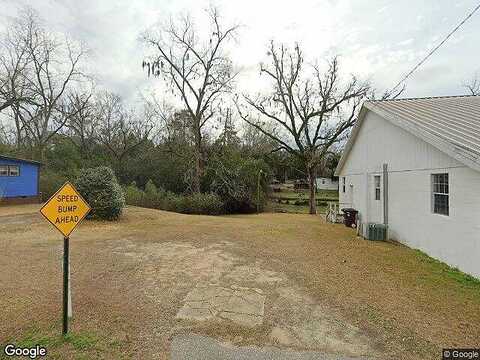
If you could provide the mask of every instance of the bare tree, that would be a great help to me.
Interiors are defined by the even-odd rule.
[[[80,71],[80,64],[86,53],[83,49],[66,38],[61,38],[47,31],[42,25],[35,12],[27,8],[20,16],[19,22],[22,26],[14,27],[13,39],[15,43],[15,51],[19,52],[26,61],[22,66],[20,82],[23,93],[14,93],[15,100],[11,105],[18,132],[23,131],[25,135],[33,146],[39,150],[43,159],[45,147],[48,143],[65,125],[73,114],[64,112],[71,107],[66,106],[67,101],[66,96],[78,83],[86,78],[85,74]],[[27,101],[18,101],[22,96]]]
[[[2,35],[0,43],[0,112],[17,102],[28,98],[22,94],[25,87],[25,83],[24,72],[29,62],[29,56],[26,48],[22,44],[18,36],[21,33],[23,25],[21,19],[17,19],[17,21],[13,22]]]
[[[275,153],[280,151],[281,149],[278,148],[278,143],[269,136],[265,135],[265,133],[260,131],[256,128],[245,122],[243,122],[241,130],[241,136],[242,146],[245,151],[254,156],[261,156],[267,154]],[[275,126],[270,126],[264,129],[269,133],[275,132]],[[264,126],[271,125],[269,124],[264,124]]]
[[[238,135],[238,132],[235,125],[234,117],[234,111],[231,107],[227,107],[224,109],[219,109],[218,118],[218,125],[217,129],[220,130],[220,134],[216,140],[216,144],[220,146],[220,149],[223,149],[239,147],[241,145],[241,141]]]
[[[272,92],[267,95],[258,95],[254,98],[247,95],[242,96],[246,106],[237,101],[237,108],[243,120],[272,139],[283,149],[297,157],[303,165],[308,178],[310,192],[309,205],[311,214],[316,214],[315,184],[316,168],[328,153],[333,145],[344,139],[349,129],[354,125],[361,102],[369,90],[369,86],[352,77],[342,88],[340,78],[338,61],[336,57],[332,59],[326,72],[322,74],[319,65],[305,66],[303,53],[297,43],[292,51],[283,45],[277,47],[272,40],[270,44],[268,54],[270,61],[267,65],[261,64],[259,72],[272,82]],[[253,117],[249,110],[253,110]]]
[[[33,90],[28,85],[28,79],[31,62],[31,57],[26,46],[24,34],[35,17],[33,11],[27,8],[20,13],[20,16],[12,21],[1,35],[0,42],[0,111],[15,107],[16,110],[21,102],[34,102]],[[23,138],[25,135],[25,128],[16,112],[11,111],[6,114],[14,121],[15,127],[15,142],[18,148],[23,144]]]
[[[208,13],[211,28],[207,39],[201,39],[191,19],[187,16],[183,17],[177,22],[171,21],[159,31],[157,35],[151,33],[143,35],[143,41],[155,50],[155,55],[144,61],[142,65],[147,71],[149,76],[151,75],[163,78],[172,93],[179,97],[188,112],[190,118],[189,125],[194,136],[195,162],[195,175],[193,181],[193,192],[200,192],[200,180],[204,171],[205,160],[204,137],[204,130],[208,122],[214,116],[214,110],[223,94],[230,92],[237,73],[233,69],[232,63],[225,52],[225,48],[232,39],[237,29],[237,26],[224,27],[221,23],[221,19],[216,9],[210,9]]]
[[[469,82],[464,83],[463,87],[464,86],[467,89],[471,96],[472,95],[480,95],[480,79],[477,73]]]
[[[26,55],[23,49],[19,49],[17,44],[11,42],[11,39],[5,39],[0,50],[0,112],[5,109],[11,106],[15,103],[27,99],[27,97],[23,95],[24,85],[24,81],[22,81],[22,74],[27,62]]]
[[[152,119],[153,115],[146,107],[141,114],[136,113],[132,110],[125,108],[119,96],[105,91],[100,97],[96,105],[97,110],[96,129],[96,136],[100,143],[104,145],[116,161],[117,168],[121,170],[125,157],[149,139],[149,137],[154,127]]]
[[[68,95],[65,111],[67,114],[71,114],[68,118],[66,125],[68,137],[71,141],[85,157],[89,158],[91,156],[96,139],[96,132],[98,124],[98,118],[96,115],[96,109],[92,91],[86,92],[80,92],[76,91],[69,94]]]
[[[11,133],[1,121],[0,123],[0,146],[3,145],[9,145],[12,143],[11,138]]]

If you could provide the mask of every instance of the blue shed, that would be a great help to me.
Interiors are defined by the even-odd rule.
[[[40,202],[39,181],[41,163],[36,161],[22,159],[0,155],[0,203],[17,203]]]

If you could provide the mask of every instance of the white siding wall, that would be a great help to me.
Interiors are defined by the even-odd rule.
[[[340,174],[340,201],[341,207],[351,206],[360,210],[360,222],[383,222],[383,188],[381,201],[374,201],[373,175],[382,173],[382,164],[387,162],[389,173],[389,222],[390,238],[421,250],[432,256],[475,276],[480,277],[480,173],[469,168],[423,141],[383,119],[374,113],[368,112],[361,127],[354,145]],[[450,215],[446,216],[431,213],[431,177],[433,173],[449,173]],[[342,176],[346,176],[346,193],[342,191]]]
[[[330,178],[325,178],[321,177],[323,178],[316,178],[316,181],[317,189],[326,190],[338,190],[338,181],[335,181]]]

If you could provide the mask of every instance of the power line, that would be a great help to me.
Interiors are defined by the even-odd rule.
[[[469,19],[474,15],[476,11],[480,9],[480,3],[452,30],[435,48],[434,48],[417,64],[413,67],[411,71],[406,74],[395,86],[390,92],[394,92],[398,87],[414,73],[422,64],[442,46],[460,27]]]

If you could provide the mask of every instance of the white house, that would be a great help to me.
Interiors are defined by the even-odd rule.
[[[423,251],[431,256],[480,278],[480,96],[461,96],[377,101],[367,101],[363,106],[335,173],[340,179],[339,199],[341,207],[352,207],[358,210],[362,234],[365,235],[366,223],[387,223],[389,238]]]
[[[338,180],[335,180],[329,177],[319,177],[317,178],[316,179],[316,185],[317,189],[322,190],[338,190]]]

